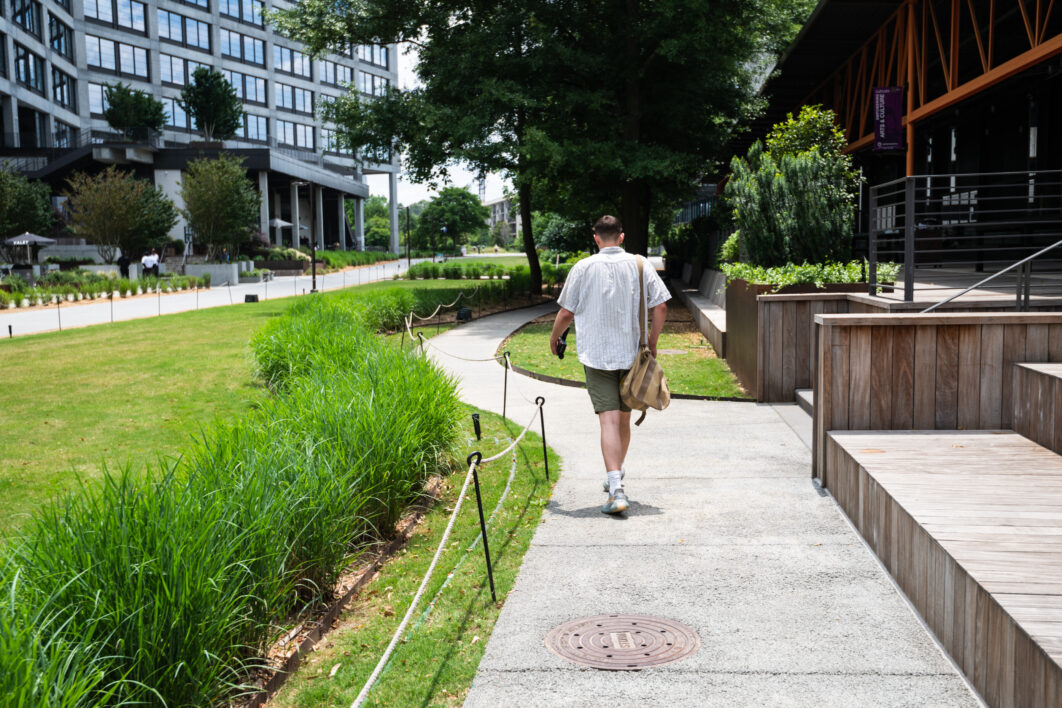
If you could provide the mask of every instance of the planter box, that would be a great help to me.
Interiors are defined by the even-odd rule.
[[[233,284],[237,283],[239,279],[238,272],[238,268],[236,263],[214,263],[212,264],[189,264],[185,266],[185,275],[199,277],[210,274],[212,287],[225,285],[226,283]]]
[[[846,293],[864,293],[867,285],[859,283],[832,284],[820,289],[811,284],[787,286],[772,294],[773,286],[751,284],[743,280],[733,280],[726,286],[727,335],[726,356],[729,365],[744,387],[760,402],[793,402],[796,388],[810,388],[813,380],[813,323],[815,314],[849,312],[849,303]]]

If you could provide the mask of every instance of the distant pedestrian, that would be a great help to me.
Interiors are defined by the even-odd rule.
[[[129,277],[130,258],[123,252],[117,260],[117,264],[119,268],[120,277],[128,279]]]
[[[607,514],[619,514],[629,509],[629,501],[623,488],[624,462],[630,442],[630,408],[623,404],[620,394],[620,382],[634,362],[638,352],[640,333],[639,317],[641,285],[639,281],[637,256],[628,253],[621,247],[624,237],[619,219],[605,215],[595,223],[593,237],[599,249],[598,253],[574,264],[557,301],[561,308],[556,317],[550,339],[550,349],[556,356],[561,336],[574,320],[576,326],[578,359],[583,365],[588,392],[600,425],[600,442],[606,473],[605,489],[610,495],[600,511]],[[644,277],[647,309],[652,316],[647,345],[655,358],[658,339],[666,319],[666,301],[671,298],[666,287],[652,267],[644,267]]]

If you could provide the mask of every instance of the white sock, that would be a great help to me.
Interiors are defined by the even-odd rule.
[[[607,471],[607,477],[609,485],[609,491],[610,495],[614,495],[616,491],[622,488],[621,470]]]

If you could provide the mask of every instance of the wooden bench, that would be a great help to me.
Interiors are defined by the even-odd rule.
[[[825,453],[831,469],[831,489],[835,498],[946,649],[990,706],[1062,706],[1062,457],[1013,431],[835,431],[827,433]]]
[[[672,282],[672,291],[690,312],[699,329],[714,349],[718,357],[722,358],[726,357],[726,316],[725,301],[726,277],[719,271],[705,270],[700,275],[697,290],[690,287],[692,283],[685,284]]]

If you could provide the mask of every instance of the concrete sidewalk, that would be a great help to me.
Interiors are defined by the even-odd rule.
[[[603,470],[598,445],[598,426],[585,391],[509,374],[509,418],[522,426],[534,415],[533,397],[544,395],[547,441],[563,459],[561,477],[492,636],[465,704],[471,707],[528,706],[966,706],[979,704],[827,494],[810,479],[810,451],[773,407],[749,403],[674,401],[665,413],[652,412],[633,436],[625,486],[633,505],[624,518],[601,515]],[[553,627],[574,618],[607,613],[646,614],[684,622],[700,634],[701,649],[683,661],[640,671],[601,671],[566,662],[547,649],[543,639]],[[464,401],[500,413],[504,372],[496,362],[465,362],[441,352],[472,359],[492,356],[503,339],[521,324],[554,308],[550,305],[484,318],[434,338],[431,355],[458,379]]]
[[[105,299],[32,309],[0,309],[0,337],[6,338],[11,333],[14,337],[41,332],[69,329],[110,322],[155,317],[167,314],[243,303],[246,295],[255,294],[261,300],[291,297],[309,292],[312,287],[312,276],[305,275],[279,278],[271,282],[226,285],[216,283],[209,289],[157,295],[153,294],[131,298],[114,297],[113,303]],[[405,259],[317,276],[317,290],[324,291],[393,278],[395,274],[405,272],[407,267]]]

